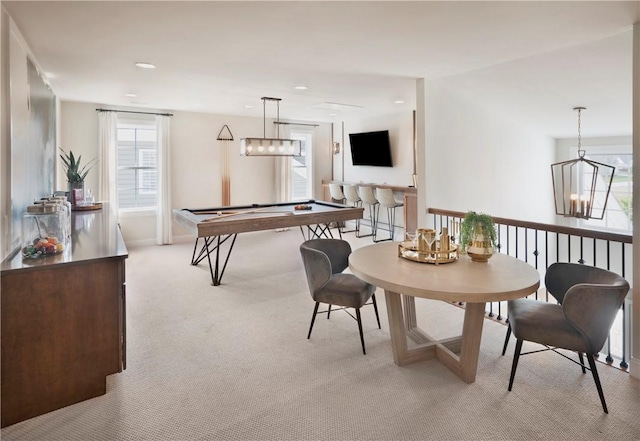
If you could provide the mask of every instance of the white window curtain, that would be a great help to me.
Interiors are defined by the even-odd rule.
[[[290,156],[275,157],[276,164],[275,169],[275,176],[276,202],[289,202],[291,193],[290,188],[291,158]],[[289,126],[281,125],[279,131],[279,137],[282,138],[288,139],[290,135],[290,131],[288,127]]]
[[[291,171],[291,157],[288,156],[276,157],[275,179],[276,177],[276,202],[289,202],[291,193],[290,188],[290,178],[289,178]]]
[[[159,245],[172,244],[172,217],[171,196],[170,173],[170,120],[168,116],[158,115],[156,120],[158,159],[158,185],[157,204],[156,227],[156,243]]]
[[[117,192],[117,114],[114,112],[103,112],[98,114],[99,158],[99,185],[97,199],[108,202],[117,217]]]

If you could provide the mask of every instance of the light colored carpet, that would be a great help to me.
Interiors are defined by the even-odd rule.
[[[383,292],[377,292],[383,330],[378,330],[371,306],[362,309],[367,355],[362,355],[355,321],[341,310],[332,314],[331,320],[318,316],[310,341],[306,335],[313,307],[298,250],[301,239],[299,230],[240,234],[221,286],[212,287],[207,266],[190,267],[192,241],[161,247],[131,248],[127,266],[128,367],[125,372],[108,377],[107,394],[3,429],[2,440],[98,441],[113,440],[553,440],[557,439],[640,440],[640,383],[624,372],[600,364],[599,369],[610,412],[604,415],[590,374],[582,375],[579,367],[550,352],[522,357],[512,393],[507,390],[514,340],[506,357],[500,355],[506,327],[486,319],[476,383],[466,384],[435,360],[399,367],[393,364]],[[437,337],[459,334],[464,311],[446,303],[417,300],[419,324]],[[352,233],[345,236],[355,247],[370,244],[369,238],[356,240]]]

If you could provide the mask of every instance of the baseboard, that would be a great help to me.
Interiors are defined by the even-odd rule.
[[[136,240],[125,240],[125,244],[128,248],[132,248],[148,246],[155,245],[155,239],[140,239]]]
[[[629,372],[631,376],[639,380],[640,380],[640,358],[633,358],[633,356],[630,360],[629,365]]]
[[[155,238],[147,238],[149,239],[127,240],[125,242],[126,246],[130,248],[149,246],[156,245],[156,241]],[[193,242],[194,238],[190,235],[181,235],[179,236],[173,236],[173,243],[180,243]]]

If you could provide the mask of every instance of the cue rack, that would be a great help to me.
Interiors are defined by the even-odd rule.
[[[222,147],[221,162],[222,163],[221,170],[222,186],[221,184],[222,192],[222,206],[231,206],[230,191],[230,185],[229,142],[235,140],[228,126],[225,124],[218,134],[217,139],[223,143]]]

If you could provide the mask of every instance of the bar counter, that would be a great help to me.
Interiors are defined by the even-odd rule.
[[[401,192],[403,195],[403,213],[405,229],[405,232],[414,232],[417,227],[418,218],[417,214],[417,188],[410,186],[403,186],[383,184],[333,180],[322,180],[323,190],[323,196],[325,200],[330,201],[331,199],[329,189],[329,184],[334,183],[342,186],[346,185],[365,186],[376,188],[388,188],[395,192]]]

